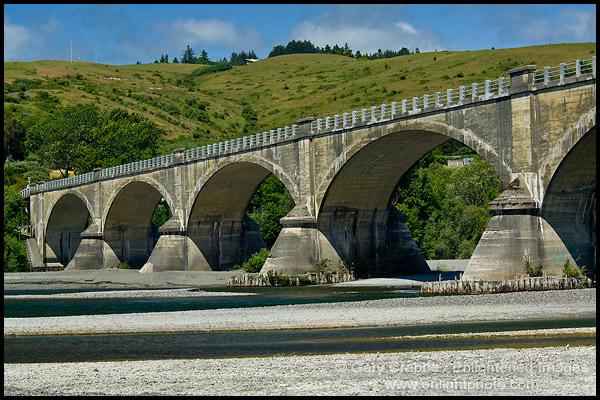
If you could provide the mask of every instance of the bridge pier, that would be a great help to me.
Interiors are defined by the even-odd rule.
[[[463,275],[463,279],[474,280],[500,280],[528,275],[526,267],[528,262],[532,267],[540,263],[547,276],[562,277],[564,264],[568,259],[571,265],[577,265],[575,261],[569,252],[560,250],[566,248],[563,242],[549,223],[540,214],[540,208],[525,181],[525,177],[520,174],[499,196],[488,205],[492,216],[475,250]]]
[[[100,269],[109,268],[117,266],[120,262],[118,258],[110,246],[104,240],[100,228],[99,222],[93,222],[86,230],[81,233],[81,241],[74,256],[64,269],[67,270],[77,270]]]
[[[316,218],[310,214],[306,207],[296,206],[284,217],[280,219],[282,229],[279,234],[260,273],[265,274],[270,270],[279,274],[292,275],[302,274],[316,269],[318,261],[327,259],[333,267],[337,266],[341,259],[333,247],[317,227]]]
[[[372,221],[365,225],[369,226],[368,233],[363,229],[359,235],[370,243],[368,253],[350,254],[359,247],[353,241],[358,240],[356,236],[343,234],[353,228],[343,224],[339,226],[335,224],[330,228],[336,232],[327,234],[317,227],[316,218],[311,215],[306,208],[297,207],[280,220],[283,227],[261,271],[263,274],[271,270],[280,274],[293,275],[302,274],[315,269],[319,261],[327,260],[334,270],[342,260],[347,262],[358,261],[367,264],[359,267],[365,270],[357,271],[372,276],[393,276],[431,272],[422,254],[405,224],[407,217],[391,205],[386,223],[372,233],[372,228],[376,221]],[[346,238],[349,243],[343,241],[332,243],[332,237]],[[350,253],[344,254],[343,249]],[[375,243],[381,242],[380,247]]]
[[[196,245],[181,228],[178,216],[174,215],[164,224],[159,229],[160,236],[149,258],[140,270],[141,273],[166,271],[211,271],[210,266]]]

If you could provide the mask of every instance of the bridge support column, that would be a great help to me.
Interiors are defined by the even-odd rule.
[[[172,271],[211,271],[212,269],[194,242],[187,236],[186,232],[181,229],[178,217],[174,216],[162,226],[159,228],[160,236],[148,260],[141,269],[140,272],[144,273],[149,272]]]
[[[318,261],[327,259],[335,267],[341,259],[327,239],[317,228],[316,219],[306,208],[297,206],[279,221],[283,227],[276,240],[265,263],[259,273],[266,274],[269,270],[286,275],[299,275],[315,269]]]
[[[520,174],[495,200],[489,203],[488,207],[493,214],[469,262],[467,269],[463,275],[463,279],[474,280],[496,280],[511,279],[528,275],[526,267],[528,262],[533,266],[540,264],[548,276],[560,277],[563,273],[564,264],[568,258],[572,266],[576,265],[569,253],[560,249],[565,249],[564,244],[552,227],[541,217],[539,205],[532,195],[525,182],[525,178]]]
[[[86,230],[81,233],[81,241],[73,258],[66,267],[65,270],[78,270],[101,269],[109,268],[117,266],[120,262],[117,256],[108,244],[103,240],[103,236],[98,222],[93,222]]]

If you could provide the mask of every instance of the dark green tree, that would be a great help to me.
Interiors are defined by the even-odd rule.
[[[195,61],[194,52],[192,48],[188,45],[187,46],[182,55],[181,63],[193,64]]]
[[[129,114],[126,110],[118,108],[110,111],[103,112],[98,124],[93,130],[90,140],[80,146],[76,163],[79,173],[89,172],[98,167],[104,168],[128,163],[134,161],[152,158],[157,155],[159,138],[164,134],[164,130],[154,123],[137,114]]]
[[[197,57],[197,63],[202,64],[209,64],[211,63],[205,50],[203,50],[201,51],[201,55],[198,59]]]
[[[129,114],[126,110],[117,108],[109,111],[100,111],[97,106],[90,104],[82,104],[57,109],[54,113],[28,129],[26,145],[30,151],[46,162],[50,168],[63,170],[63,176],[67,176],[69,170],[79,173],[89,172],[98,167],[104,168],[150,158],[157,155],[159,138],[164,134],[164,130],[154,123],[137,114]]]
[[[4,186],[4,272],[28,271],[29,267],[24,242],[19,239],[19,231],[21,227],[28,224],[29,220],[25,202],[17,191],[7,186]]]
[[[99,124],[100,113],[98,107],[92,104],[80,104],[58,108],[46,118],[42,118],[38,123],[30,127],[27,131],[27,138],[25,144],[27,150],[38,155],[51,169],[60,169],[63,176],[67,177],[70,171],[76,171],[77,160],[85,144],[90,143],[94,128]]]
[[[490,218],[487,204],[503,190],[502,184],[493,168],[478,156],[474,155],[475,160],[469,164],[458,168],[443,167],[446,158],[442,155],[471,155],[472,150],[456,141],[449,141],[428,154],[407,172],[397,190],[397,208],[408,216],[407,226],[424,256],[429,259],[442,259],[469,258],[478,242]]]
[[[3,138],[4,142],[4,161],[10,156],[14,160],[23,160],[26,153],[25,149],[26,131],[26,127],[12,113],[5,110],[4,117],[4,134]]]
[[[283,217],[295,206],[294,202],[288,191],[279,179],[271,173],[259,187],[253,196],[247,208],[247,215],[260,225],[259,231],[266,245],[271,248],[282,228],[278,221]]]

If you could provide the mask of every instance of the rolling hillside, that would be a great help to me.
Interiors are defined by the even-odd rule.
[[[540,68],[578,59],[588,59],[596,54],[596,43],[583,43],[536,46],[519,48],[470,51],[441,51],[415,54],[380,60],[357,60],[338,55],[300,54],[273,57],[226,71],[195,76],[191,72],[207,66],[187,64],[145,64],[118,66],[64,61],[4,62],[4,109],[20,117],[26,125],[41,113],[50,112],[53,106],[92,102],[103,108],[121,107],[143,115],[165,128],[167,133],[160,152],[167,153],[178,147],[189,148],[288,125],[303,117],[323,117],[430,93],[508,75],[509,69],[528,64],[535,64]]]

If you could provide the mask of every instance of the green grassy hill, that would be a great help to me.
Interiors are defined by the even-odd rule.
[[[578,59],[588,59],[596,54],[596,43],[583,43],[536,46],[519,48],[471,51],[443,51],[415,54],[380,60],[357,60],[338,55],[310,54],[285,55],[261,60],[255,63],[216,73],[194,76],[192,71],[206,66],[186,64],[144,64],[115,66],[84,62],[52,61],[4,62],[4,108],[26,121],[33,121],[40,113],[49,112],[53,106],[92,102],[103,108],[121,107],[143,115],[165,128],[168,132],[160,152],[167,153],[178,147],[189,148],[293,124],[299,118],[328,116],[443,90],[507,75],[509,69],[533,63],[540,68]]]

